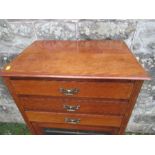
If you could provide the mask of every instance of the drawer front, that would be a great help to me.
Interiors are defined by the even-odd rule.
[[[36,129],[37,134],[49,134],[45,132],[48,130],[52,130],[53,132],[53,133],[50,134],[54,134],[58,131],[58,134],[77,134],[79,133],[80,135],[82,131],[83,132],[87,134],[117,134],[119,130],[119,128],[113,127],[107,127],[101,126],[103,127],[97,126],[87,126],[81,125],[83,126],[79,125],[65,124],[49,123],[35,123],[34,122],[32,123],[33,127]],[[74,131],[75,133],[70,132],[70,131]],[[62,132],[65,131],[64,133]],[[78,133],[76,133],[77,131]],[[55,131],[55,133],[54,132]]]
[[[122,121],[122,117],[120,116],[101,115],[95,115],[77,114],[71,114],[59,113],[41,112],[27,111],[25,112],[29,120],[29,121],[34,122],[38,122],[55,123],[72,124],[78,125],[82,125],[99,126],[107,126],[116,127],[120,127]]]
[[[103,98],[122,99],[129,99],[132,91],[133,86],[133,82],[124,82],[118,81],[114,82],[110,81],[104,82],[90,82],[68,81],[64,81],[44,80],[33,80],[29,79],[27,80],[20,79],[16,80],[11,80],[11,82],[17,94],[22,94],[37,95],[56,96],[78,97],[84,97],[99,98]]]
[[[119,101],[110,101],[93,99],[91,100],[69,98],[71,99],[64,99],[51,97],[29,96],[21,96],[19,97],[21,105],[23,106],[25,110],[43,111],[50,112],[60,112],[65,113],[63,112],[76,113],[95,114],[107,114],[122,115],[124,114],[126,110],[128,105],[127,102]]]

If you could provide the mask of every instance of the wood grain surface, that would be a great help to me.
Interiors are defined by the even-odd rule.
[[[31,45],[25,49],[22,53],[3,69],[0,73],[1,76],[17,76],[22,77],[20,76],[33,77],[43,77],[76,78],[74,77],[81,78],[108,79],[140,79],[142,80],[149,79],[148,75],[137,61],[126,45],[123,41],[113,41],[103,40],[101,41],[36,41]]]
[[[72,95],[66,96],[69,97],[83,97],[100,98],[104,98],[123,99],[129,99],[132,91],[133,86],[133,82],[119,81],[114,81],[94,82],[87,82],[86,80],[82,82],[74,81],[68,81],[62,80],[64,81],[58,81],[50,79],[32,79],[30,78],[25,80],[21,79],[15,80],[11,80],[11,82],[17,94],[37,95],[52,96],[63,96],[65,97],[66,95],[60,91],[61,88],[66,89],[77,89],[80,91],[79,92]]]
[[[79,125],[83,125],[98,126],[107,126],[116,127],[120,127],[122,120],[123,117],[121,116],[103,115],[97,115],[79,114],[62,113],[46,112],[42,112],[30,111],[26,111],[25,113],[28,118],[30,122],[38,122],[55,123],[71,124],[73,123],[69,123],[65,122],[65,120],[66,118],[71,119],[78,119],[81,121],[77,124]]]
[[[117,115],[121,115],[125,114],[126,111],[128,106],[128,101],[107,100],[99,99],[84,99],[76,98],[78,99],[72,98],[64,98],[52,97],[34,96],[19,96],[20,103],[26,111],[36,111],[55,112],[68,113],[91,114],[106,114]],[[70,111],[65,108],[65,106],[79,107],[79,108],[73,111]]]

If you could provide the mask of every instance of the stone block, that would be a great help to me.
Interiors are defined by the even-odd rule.
[[[20,113],[19,112],[19,111],[16,105],[14,104],[11,105],[5,104],[1,102],[0,103],[0,122],[11,122],[24,123],[24,121]]]
[[[112,39],[119,40],[121,39],[126,40],[130,38],[130,37],[132,38],[136,28],[136,21],[132,20],[80,20],[80,22],[78,22],[78,39],[91,39],[89,40],[96,39],[98,40],[103,39]]]
[[[18,53],[0,53],[0,69],[5,65],[9,63],[16,57],[17,57]]]
[[[0,23],[0,40],[7,41],[11,41],[14,37],[14,35],[11,27],[7,21],[6,20],[2,20],[1,18]]]
[[[12,104],[13,103],[14,105],[14,102],[11,95],[10,94],[7,87],[3,84],[0,84],[0,102],[7,104]]]
[[[29,45],[35,40],[37,39],[35,33],[33,25],[33,23],[29,22],[9,22],[6,20],[0,20],[0,52],[5,53],[19,53],[25,48]]]
[[[155,20],[139,20],[137,24],[137,27],[135,35],[133,41],[132,46],[132,50],[133,48],[134,53],[138,53],[149,54],[155,53]]]
[[[150,50],[150,53],[137,53],[135,54],[138,59],[140,63],[148,72],[152,78],[155,78],[155,54],[153,54]]]
[[[38,39],[42,39],[59,40],[76,40],[76,23],[74,22],[65,22],[62,20],[54,20],[52,21],[47,22],[43,21],[39,22],[35,22],[35,26],[36,32]]]

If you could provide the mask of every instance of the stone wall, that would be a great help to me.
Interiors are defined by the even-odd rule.
[[[111,39],[123,39],[135,55],[138,60],[150,74],[153,80],[149,81],[146,81],[139,96],[127,128],[127,131],[133,132],[148,133],[155,134],[155,20],[15,20],[0,20],[0,67],[12,60],[15,57],[27,46],[35,40],[40,39],[72,40]],[[0,80],[0,122],[24,122],[18,110],[1,79]]]

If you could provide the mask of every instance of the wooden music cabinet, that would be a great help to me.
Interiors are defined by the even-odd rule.
[[[0,74],[3,78],[19,109],[24,119],[32,134],[124,134],[126,127],[134,106],[141,87],[144,80],[150,80],[148,75],[137,61],[126,45],[123,41],[114,41],[110,40],[94,41],[55,41],[41,40],[35,42],[27,48],[9,64],[8,64],[1,70]]]

